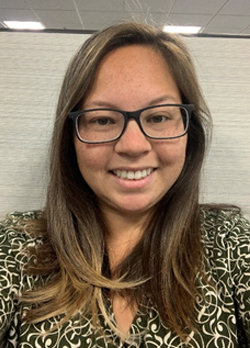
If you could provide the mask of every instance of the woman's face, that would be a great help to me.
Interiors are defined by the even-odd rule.
[[[170,140],[155,140],[147,138],[140,130],[135,120],[131,119],[128,123],[126,130],[120,139],[114,142],[103,144],[86,144],[79,141],[75,135],[74,141],[78,164],[83,177],[96,195],[104,213],[135,214],[147,214],[168,191],[180,175],[185,159],[187,136]],[[161,54],[149,47],[136,45],[115,49],[103,58],[97,70],[94,83],[89,95],[82,106],[82,109],[101,108],[112,108],[129,111],[133,111],[150,106],[169,103],[182,103],[180,93],[167,65]],[[129,172],[138,172],[148,176],[138,179],[128,180]],[[122,170],[123,176],[119,176]]]

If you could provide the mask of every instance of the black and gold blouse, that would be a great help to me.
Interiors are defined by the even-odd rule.
[[[197,275],[196,284],[203,296],[197,299],[196,306],[197,317],[196,317],[198,332],[191,332],[185,345],[176,335],[163,325],[156,310],[152,308],[144,315],[138,311],[130,328],[130,335],[125,343],[111,330],[100,313],[100,319],[103,325],[105,335],[96,335],[89,318],[74,317],[57,330],[45,333],[61,319],[57,317],[35,324],[27,324],[21,320],[26,307],[16,299],[23,289],[32,288],[41,280],[37,277],[26,275],[23,270],[27,257],[23,251],[24,247],[37,244],[43,242],[40,238],[35,239],[25,232],[21,233],[15,229],[15,221],[19,218],[29,219],[37,217],[35,212],[20,214],[11,214],[0,225],[0,347],[7,348],[96,348],[127,347],[148,348],[165,347],[172,348],[176,347],[207,348],[225,348],[250,347],[250,223],[239,214],[220,211],[209,211],[201,209],[202,228],[201,232],[204,249],[203,263],[210,283]],[[111,304],[107,304],[109,308],[110,318],[115,323]]]

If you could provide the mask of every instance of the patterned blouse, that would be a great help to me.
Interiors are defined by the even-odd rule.
[[[152,308],[145,314],[138,312],[135,317],[130,329],[130,334],[126,342],[122,343],[119,337],[113,333],[105,321],[100,315],[104,330],[105,336],[96,335],[89,319],[85,318],[74,317],[59,329],[52,332],[45,334],[61,318],[57,317],[35,324],[28,324],[21,321],[25,305],[17,302],[16,297],[27,286],[31,288],[39,281],[38,277],[24,275],[23,267],[27,260],[22,247],[41,243],[41,239],[35,239],[26,233],[17,232],[15,228],[15,219],[20,216],[25,219],[36,217],[36,213],[11,214],[0,226],[0,348],[88,348],[135,347],[140,348],[173,347],[210,348],[223,348],[250,347],[250,223],[239,214],[221,211],[217,212],[201,210],[202,226],[202,239],[204,247],[204,267],[214,286],[210,285],[197,275],[197,284],[204,297],[197,300],[196,306],[197,316],[197,332],[191,332],[185,345],[178,337],[162,324],[156,310]],[[109,310],[111,320],[115,321],[110,303]]]

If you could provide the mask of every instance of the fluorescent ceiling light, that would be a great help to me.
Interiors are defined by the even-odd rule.
[[[39,22],[34,22],[16,21],[4,21],[4,23],[8,28],[13,29],[24,29],[39,30],[44,29],[44,26]]]
[[[201,28],[200,26],[179,26],[172,25],[168,26],[164,26],[164,29],[163,29],[165,32],[176,33],[190,34],[194,34],[198,33]]]

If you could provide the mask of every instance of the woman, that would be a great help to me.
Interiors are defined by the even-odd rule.
[[[83,44],[71,61],[64,80],[59,98],[51,150],[51,165],[46,206],[43,211],[11,215],[2,223],[1,244],[1,338],[4,347],[234,347],[250,345],[249,313],[249,271],[250,225],[235,208],[224,212],[218,207],[200,206],[198,201],[200,172],[209,136],[210,116],[199,87],[192,62],[185,46],[178,38],[146,25],[127,23],[110,27],[94,35]]]

